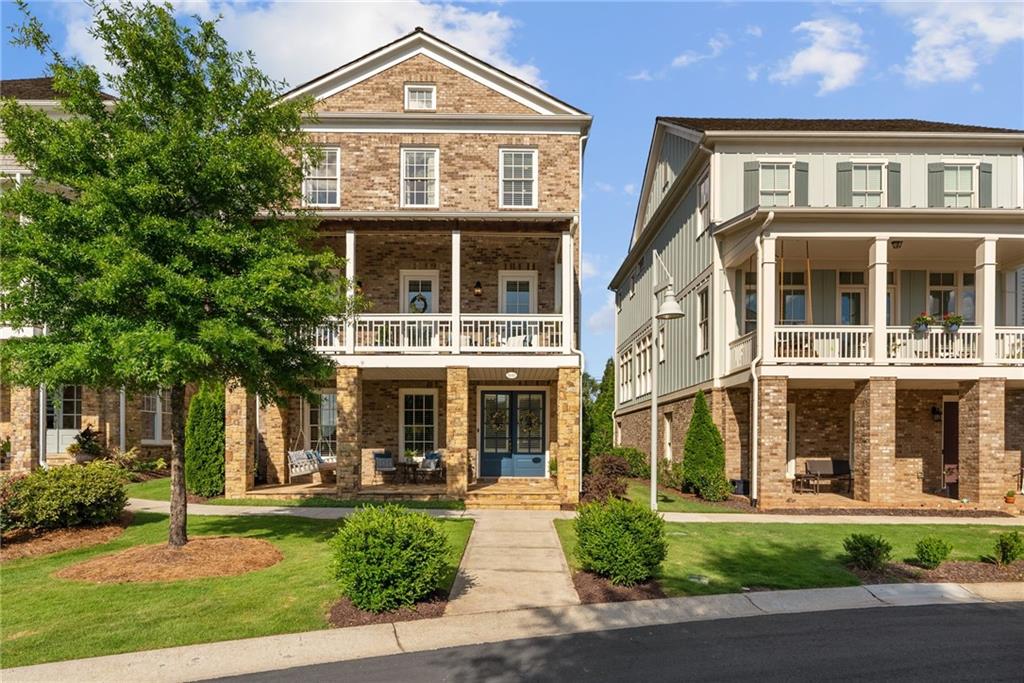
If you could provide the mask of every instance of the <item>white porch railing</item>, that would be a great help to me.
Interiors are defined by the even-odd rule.
[[[461,314],[461,346],[463,351],[478,352],[556,352],[562,350],[563,336],[563,316],[546,314],[520,315]]]
[[[955,364],[976,363],[980,361],[980,327],[962,327],[955,333],[949,333],[942,326],[929,328],[927,332],[916,332],[908,327],[889,327],[887,331],[887,354],[889,360],[897,363],[946,364]]]
[[[803,363],[835,363],[868,362],[871,358],[871,328],[867,326],[801,326],[783,326],[775,328],[775,356],[778,361],[799,361]]]
[[[411,314],[365,314],[357,317],[355,321],[355,352],[398,352],[421,351],[426,352],[448,350],[451,345],[451,315]]]
[[[756,352],[756,332],[750,332],[734,340],[729,343],[729,365],[730,371],[736,370],[748,367],[753,360]]]
[[[313,334],[313,343],[316,350],[322,352],[340,352],[344,347],[344,328],[340,323],[332,322],[316,328]]]
[[[1024,327],[1002,328],[997,327],[995,332],[996,350],[996,359],[1001,362],[1019,364],[1024,363]]]

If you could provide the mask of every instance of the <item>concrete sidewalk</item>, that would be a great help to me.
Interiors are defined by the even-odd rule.
[[[435,619],[318,631],[171,648],[3,670],[4,683],[19,681],[72,681],[76,682],[142,680],[149,682],[196,680],[357,659],[517,639],[774,614],[901,606],[1024,601],[1024,583],[996,584],[895,584],[858,587],[762,592],[591,605],[578,605],[450,616]]]

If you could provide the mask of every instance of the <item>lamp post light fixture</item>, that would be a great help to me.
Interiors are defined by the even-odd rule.
[[[658,371],[660,360],[657,356],[659,351],[658,338],[658,326],[661,321],[680,319],[684,314],[676,298],[674,290],[674,279],[655,249],[652,254],[651,359],[651,385],[650,452],[650,509],[657,512],[657,481],[658,459],[657,455],[658,413]],[[668,275],[667,282],[663,285],[659,285],[659,266]],[[659,303],[659,295],[664,291],[664,299]]]

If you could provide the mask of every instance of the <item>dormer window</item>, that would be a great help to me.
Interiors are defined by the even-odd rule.
[[[436,111],[436,86],[431,84],[407,84],[405,87],[405,109],[408,111]]]
[[[325,147],[320,149],[319,161],[314,165],[307,167],[303,183],[303,198],[306,206],[331,207],[340,206],[340,148],[334,147]]]

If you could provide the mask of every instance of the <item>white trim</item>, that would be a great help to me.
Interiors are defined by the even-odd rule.
[[[498,270],[498,277],[499,307],[499,313],[503,315],[515,315],[506,312],[505,286],[508,281],[528,281],[530,285],[529,314],[536,314],[538,302],[538,275],[537,271],[531,270]]]
[[[428,280],[432,283],[433,305],[433,309],[440,309],[439,270],[408,270],[404,269],[400,271],[400,290],[399,294],[400,302],[400,313],[405,314],[411,313],[408,309],[408,291],[407,287],[410,280]],[[423,312],[425,314],[438,314],[438,310],[431,310]]]
[[[876,166],[880,167],[880,178],[879,203],[879,207],[860,207],[852,206],[849,208],[888,208],[888,174],[890,162],[888,158],[883,158],[879,159],[849,159],[848,161],[851,165],[851,205],[855,195],[860,194],[867,195],[875,193],[867,189],[859,191],[853,187],[853,180],[854,166]]]
[[[961,210],[965,208],[975,209],[980,208],[980,167],[981,161],[977,159],[944,159],[940,162],[944,165],[943,172],[943,208],[954,210]],[[945,207],[945,198],[948,193],[945,190],[945,174],[947,169],[952,166],[957,167],[971,167],[971,183],[972,181],[970,207]],[[952,194],[959,195],[964,193],[958,191]]]
[[[483,391],[536,392],[544,392],[544,406],[545,410],[544,421],[545,426],[543,443],[550,445],[551,413],[550,392],[548,386],[540,385],[482,385],[477,387],[475,413],[476,411],[476,432],[475,443],[476,449],[475,470],[478,480],[480,476],[482,452],[482,395]],[[544,470],[544,478],[550,478],[550,449],[546,446],[544,452],[545,463]]]
[[[302,436],[305,450],[310,450],[314,447],[311,441],[311,418],[310,413],[312,405],[304,396],[300,401],[300,426],[302,430]],[[334,396],[337,402],[336,392],[336,388],[330,387],[323,387],[312,390],[313,392],[321,396]],[[337,412],[335,408],[335,440],[337,443]],[[319,423],[319,414],[318,416],[318,428],[324,426]],[[288,448],[293,448],[292,444],[288,444]]]
[[[498,152],[498,200],[499,208],[521,209],[538,207],[539,193],[539,152],[537,148],[514,147],[507,147],[501,146]],[[505,153],[528,153],[532,155],[532,166],[533,174],[532,181],[531,203],[527,205],[504,204],[504,184],[505,180],[504,173],[504,157]]]
[[[308,177],[304,171],[302,185],[302,205],[306,207],[319,208],[317,207],[338,208],[341,206],[341,186],[342,154],[340,146],[326,145],[321,146],[317,146],[320,150],[328,151],[333,150],[337,153],[336,162],[337,173],[335,179],[335,190],[338,201],[331,203],[311,203],[307,201],[307,197],[306,184],[308,180],[329,180],[329,176],[320,176]]]
[[[405,83],[404,88],[404,110],[408,112],[432,112],[437,110],[437,88],[435,84],[431,83]],[[431,107],[419,108],[410,107],[410,90],[428,90],[431,94]]]
[[[150,439],[142,438],[140,433],[140,444],[150,446],[165,446],[171,444],[171,440],[162,438],[163,430],[163,390],[156,390],[149,392],[144,392],[142,396],[142,403],[140,407],[140,412],[145,420],[150,411],[145,411],[145,402],[147,395],[155,394],[156,398],[156,407],[154,421],[154,438]],[[143,428],[146,423],[143,421]]]
[[[400,207],[405,208],[438,208],[440,204],[441,181],[440,176],[440,149],[436,146],[413,146],[409,147],[400,147],[400,185],[399,189]],[[405,188],[406,176],[406,155],[410,152],[433,152],[434,168],[434,194],[432,203],[422,204],[410,204],[406,202]]]
[[[303,123],[302,130],[311,133],[338,133],[361,134],[379,133],[392,134],[445,134],[464,133],[518,135],[532,134],[543,135],[566,135],[579,136],[585,127],[579,120],[566,121],[560,120],[551,120],[547,117],[533,117],[521,120],[511,119],[455,119],[443,114],[431,114],[432,119],[422,119],[428,114],[407,113],[403,119],[369,118],[334,119],[324,116],[318,120]]]
[[[711,313],[712,301],[710,295],[711,289],[709,283],[703,283],[694,290],[695,297],[694,302],[696,310],[696,324],[694,328],[697,336],[695,346],[696,350],[695,357],[699,357],[709,352],[714,342],[713,329],[711,323],[713,317]],[[706,316],[701,318],[701,295],[703,294],[706,300],[705,311]],[[707,343],[705,343],[704,337],[705,333],[707,337]],[[702,321],[704,325],[703,334],[701,325]]]
[[[788,203],[780,206],[791,207],[795,206],[795,172],[796,160],[789,158],[757,158],[758,168],[758,205],[767,208],[775,208],[780,205],[773,204],[769,205],[761,205],[761,195],[765,191],[761,184],[761,180],[762,176],[761,172],[764,166],[768,165],[779,166],[787,165],[789,169]],[[774,194],[781,193],[778,189],[768,190]]]
[[[408,369],[426,369],[439,372],[448,367],[467,367],[471,369],[532,369],[555,370],[562,368],[580,368],[580,360],[577,353],[468,353],[464,350],[460,355],[429,352],[418,354],[367,353],[345,354],[340,352],[324,354],[345,366],[365,368]]]
[[[786,413],[787,425],[787,434],[786,477],[789,480],[795,479],[796,471],[796,403],[787,403]]]
[[[437,388],[399,388],[398,406],[398,457],[404,457],[405,449],[405,438],[404,431],[405,427],[404,416],[404,400],[407,395],[427,395],[432,396],[434,400],[433,411],[433,420],[432,427],[434,434],[434,446],[433,450],[438,450],[438,430],[439,392]]]

